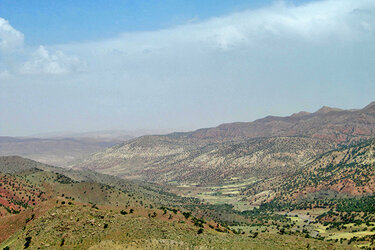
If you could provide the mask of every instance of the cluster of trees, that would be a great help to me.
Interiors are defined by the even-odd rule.
[[[336,210],[340,212],[348,212],[346,213],[355,212],[362,212],[375,213],[375,196],[364,196],[366,197],[352,198],[338,200],[336,201],[337,205],[336,206]]]

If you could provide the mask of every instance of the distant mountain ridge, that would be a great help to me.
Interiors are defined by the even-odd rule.
[[[48,164],[63,166],[68,163],[84,157],[127,140],[131,139],[133,137],[125,137],[117,139],[97,138],[34,138],[12,137],[0,137],[0,156],[6,156],[17,155],[25,157]]]
[[[159,134],[165,134],[172,131],[168,129],[162,130],[148,130],[142,129],[133,131],[123,130],[108,130],[84,132],[79,133],[75,132],[61,132],[41,134],[30,137],[18,137],[0,136],[0,156],[6,156],[17,155],[29,158],[43,163],[61,166],[66,166],[80,159],[87,157],[91,154],[98,152],[104,149],[129,140],[142,135]]]
[[[247,122],[224,124],[214,128],[200,129],[196,131],[183,133],[176,133],[160,136],[143,136],[115,146],[95,154],[73,166],[74,169],[88,169],[127,178],[158,182],[197,183],[218,183],[231,178],[243,178],[253,176],[260,178],[270,178],[276,176],[290,174],[297,170],[319,155],[342,145],[349,145],[358,141],[369,139],[375,135],[375,102],[360,110],[341,110],[325,107],[314,113],[305,113],[284,117],[269,116],[252,122]]]
[[[286,117],[269,116],[252,122],[242,122],[223,124],[213,128],[202,129],[189,133],[193,137],[202,139],[225,140],[227,139],[232,140],[238,138],[251,138],[281,136],[301,136],[320,139],[326,139],[336,143],[347,144],[364,138],[368,139],[375,134],[375,101],[360,110],[343,110],[324,106],[315,113],[309,113],[305,112],[296,114]]]

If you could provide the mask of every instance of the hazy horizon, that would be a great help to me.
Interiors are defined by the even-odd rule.
[[[127,1],[92,2],[86,1],[59,3],[55,1],[41,3],[33,1],[0,1],[0,112],[3,117],[0,122],[0,136],[23,136],[70,131],[79,133],[106,130],[162,130],[170,128],[176,131],[189,131],[205,127],[211,127],[230,122],[249,122],[269,115],[284,116],[301,111],[314,112],[324,105],[345,109],[362,108],[375,100],[375,73],[372,69],[375,56],[375,2],[368,0],[278,1],[256,1],[249,3],[243,0],[206,2],[194,1],[149,1],[134,3]]]
[[[167,134],[175,132],[188,132],[195,131],[199,129],[206,128],[215,127],[226,123],[224,122],[217,124],[212,126],[200,127],[188,129],[161,128],[147,128],[125,129],[120,128],[104,129],[90,130],[62,131],[64,130],[56,131],[46,131],[39,133],[28,134],[16,135],[11,135],[15,137],[40,137],[44,138],[65,137],[71,137],[84,135],[84,134],[112,132],[118,132],[124,135],[128,135],[138,137],[138,136],[154,134]],[[305,112],[312,113],[317,112],[321,108],[328,106],[323,105],[317,110],[309,111],[305,110],[301,110],[288,114],[284,115],[280,115],[281,117],[285,116],[289,116],[301,112]],[[245,121],[231,121],[228,123],[245,122],[252,122],[264,118],[270,114],[257,118],[253,120]],[[363,108],[368,105],[362,107],[352,108],[346,110],[359,110]],[[336,108],[345,110],[346,108],[334,107],[333,106],[329,108]],[[0,136],[10,136],[10,135],[5,135],[0,134]],[[368,103],[369,104],[375,102],[375,101]]]

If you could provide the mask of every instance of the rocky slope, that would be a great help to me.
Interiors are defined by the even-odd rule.
[[[333,199],[347,197],[355,197],[366,196],[375,194],[375,138],[352,146],[333,150],[321,155],[294,173],[289,176],[263,180],[253,184],[243,191],[242,194],[249,202],[256,202],[258,205],[275,199],[284,202],[300,202],[306,200]]]
[[[375,140],[374,139],[343,149],[334,150],[323,155],[299,171],[294,175],[285,180],[282,186],[275,190],[283,195],[287,195],[296,198],[317,192],[330,190],[336,193],[346,194],[352,196],[370,195],[375,193]]]

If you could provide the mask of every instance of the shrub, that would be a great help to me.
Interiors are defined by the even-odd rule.
[[[25,239],[26,241],[24,245],[24,249],[27,249],[30,245],[32,238],[33,237],[28,236],[30,237],[26,237]]]
[[[187,219],[191,216],[191,212],[183,212],[184,217]]]
[[[122,210],[121,209],[120,214],[125,215],[128,213],[124,210]]]

